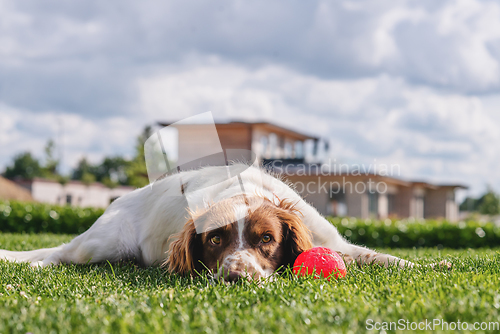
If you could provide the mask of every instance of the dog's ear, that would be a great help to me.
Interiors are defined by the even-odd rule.
[[[169,272],[185,275],[189,273],[194,274],[201,272],[203,268],[200,262],[202,254],[202,249],[200,235],[197,234],[193,221],[189,220],[185,225],[180,233],[178,233],[172,237],[177,239],[171,243],[169,249],[169,257],[165,263]]]
[[[282,266],[293,265],[297,257],[303,252],[313,247],[311,234],[309,230],[302,221],[300,212],[294,208],[293,204],[282,200],[278,206],[279,209],[278,216],[283,225],[283,232],[285,251],[282,262]]]

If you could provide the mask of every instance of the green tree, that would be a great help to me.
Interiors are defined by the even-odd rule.
[[[496,215],[500,214],[500,201],[499,196],[495,193],[494,193],[492,189],[489,189],[487,193],[482,196],[478,201],[478,210],[481,214],[490,215]]]
[[[459,205],[459,210],[462,211],[477,211],[477,199],[470,197],[466,197],[463,202]]]
[[[91,182],[95,182],[96,180],[97,167],[88,162],[88,161],[85,156],[79,160],[77,167],[73,170],[73,172],[71,178],[71,179],[84,181],[84,175],[86,182],[90,181],[90,179],[89,175],[93,175],[93,181]]]
[[[488,187],[487,192],[479,198],[473,198],[467,197],[460,205],[460,211],[473,211],[478,212],[482,214],[489,215],[495,215],[500,214],[500,197],[495,193],[491,187]]]
[[[29,152],[25,152],[19,154],[14,157],[12,165],[7,167],[4,173],[5,178],[13,179],[17,178],[30,180],[36,177],[44,177],[44,172],[39,161]]]
[[[146,126],[143,131],[137,139],[135,150],[135,155],[128,165],[126,169],[126,174],[128,178],[128,184],[135,187],[142,187],[150,183],[149,182],[145,160],[144,145],[147,139],[152,136],[153,132],[151,126]]]
[[[131,163],[122,157],[117,156],[115,157],[105,157],[102,163],[98,166],[97,171],[96,177],[99,182],[101,182],[110,187],[113,187],[119,185],[128,185],[128,179],[126,171],[128,166]]]
[[[97,181],[95,175],[87,172],[84,172],[82,175],[80,180],[84,183],[84,184],[89,185]]]
[[[44,164],[43,164],[29,152],[20,153],[14,157],[12,165],[7,167],[4,173],[4,176],[11,179],[17,178],[30,180],[36,177],[40,177],[54,179],[59,179],[60,175],[58,174],[57,169],[59,162],[54,156],[55,144],[53,140],[49,139],[44,149],[45,155]]]
[[[55,144],[53,140],[49,139],[44,149],[45,155],[45,163],[44,168],[47,174],[47,176],[53,176],[58,175],[57,169],[59,164],[59,160],[56,160],[54,150],[55,152]]]
[[[105,157],[101,164],[91,164],[84,156],[78,163],[77,167],[73,170],[72,177],[73,180],[79,180],[85,183],[100,182],[109,187],[115,187],[119,185],[124,185],[128,184],[128,179],[126,169],[130,162],[122,157]]]

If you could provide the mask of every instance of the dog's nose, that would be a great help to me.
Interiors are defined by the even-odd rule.
[[[230,282],[235,282],[242,278],[242,276],[240,272],[236,271],[231,271],[227,276],[226,280]]]

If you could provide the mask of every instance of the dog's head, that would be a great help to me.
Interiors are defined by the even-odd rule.
[[[227,281],[235,281],[241,278],[260,278],[267,277],[280,268],[292,264],[300,253],[312,247],[311,237],[309,231],[302,222],[300,214],[291,203],[285,200],[278,200],[276,204],[267,199],[257,198],[246,198],[238,196],[216,204],[187,222],[182,231],[176,236],[169,249],[170,254],[167,263],[169,271],[183,274],[200,272],[207,269]],[[216,226],[202,233],[197,233],[197,224],[210,225]],[[244,218],[236,220],[237,210],[249,210]]]

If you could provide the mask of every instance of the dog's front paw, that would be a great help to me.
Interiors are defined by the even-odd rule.
[[[33,261],[35,262],[31,262],[30,265],[33,268],[43,268],[44,266],[43,261]]]
[[[42,268],[53,265],[55,265],[58,263],[50,262],[45,260],[43,261],[35,261],[30,263],[30,264],[32,268]]]
[[[451,270],[452,268],[452,263],[446,260],[443,260],[438,263],[431,264],[430,267],[434,269],[446,269]]]

